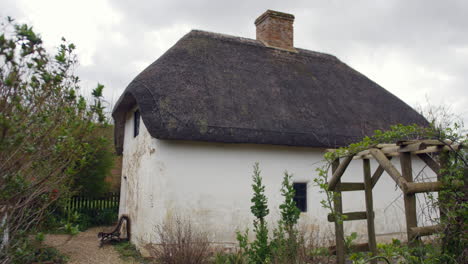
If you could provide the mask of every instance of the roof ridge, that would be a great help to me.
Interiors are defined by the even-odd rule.
[[[262,42],[254,39],[243,37],[220,33],[203,30],[196,29],[192,29],[191,31],[184,36],[195,35],[207,37],[214,37],[217,39],[224,41],[231,41],[249,45],[267,48],[271,49],[275,49],[277,48],[265,46]],[[296,50],[299,51],[299,55],[305,55],[311,57],[319,57],[333,60],[340,61],[336,56],[326,53],[299,48],[295,47]],[[284,52],[295,53],[293,52],[281,49],[276,49]]]

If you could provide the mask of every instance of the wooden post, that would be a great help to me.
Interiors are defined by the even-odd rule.
[[[368,242],[369,246],[369,250],[373,256],[377,256],[377,247],[375,230],[374,219],[373,205],[372,184],[370,163],[369,159],[363,159],[364,180],[365,192],[366,211],[367,215]],[[375,260],[370,263],[377,263],[377,261]]]
[[[449,158],[449,154],[445,152],[441,152],[439,155],[439,160],[440,168],[441,172],[447,170],[448,166]],[[439,201],[443,201],[444,197],[441,197],[440,193],[438,194],[439,206],[439,214],[440,218],[439,222],[441,223],[445,220],[446,216],[446,209],[443,204],[444,203]],[[438,181],[443,183],[443,178],[445,174],[446,173],[440,173],[440,170],[437,177]]]
[[[408,243],[411,246],[416,246],[418,237],[413,233],[412,228],[417,227],[417,223],[416,200],[416,195],[413,193],[403,193],[404,201],[406,222]],[[402,175],[407,182],[409,183],[413,182],[412,167],[411,153],[401,153],[400,160],[402,172]]]
[[[336,248],[337,264],[345,264],[345,253],[344,234],[343,221],[335,221],[335,228]],[[342,202],[341,191],[334,191],[334,208],[335,214],[343,215]],[[332,173],[334,174],[338,168],[340,164],[339,158],[332,163]],[[342,181],[338,179],[337,184],[338,184]]]
[[[338,160],[338,167],[336,167],[333,171],[333,166],[332,168],[333,174],[328,184],[328,188],[333,191],[338,182],[340,182],[340,180],[343,174],[350,163],[353,159],[353,156],[347,156],[349,157],[345,157],[342,163],[340,164]]]

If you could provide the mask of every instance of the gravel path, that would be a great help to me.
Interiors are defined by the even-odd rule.
[[[108,231],[111,227],[106,228],[104,227],[100,227],[96,228],[92,228],[75,236],[65,235],[61,234],[57,235],[47,235],[45,241],[46,244],[54,247],[64,254],[70,257],[69,264],[93,264],[97,263],[102,264],[136,264],[138,263],[128,260],[124,260],[119,257],[119,253],[110,245],[106,245],[101,248],[99,246],[99,242],[97,237],[97,233],[105,230]]]

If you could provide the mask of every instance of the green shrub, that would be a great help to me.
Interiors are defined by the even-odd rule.
[[[254,169],[254,173],[252,177],[254,183],[252,184],[253,194],[251,212],[255,216],[254,225],[255,240],[251,242],[248,241],[248,230],[243,233],[237,232],[237,238],[241,252],[236,255],[230,255],[223,261],[231,261],[233,257],[235,261],[242,261],[246,258],[248,263],[275,263],[282,264],[297,263],[305,260],[306,254],[300,251],[304,249],[304,238],[298,233],[297,224],[300,215],[300,211],[297,207],[294,201],[295,192],[292,181],[292,176],[285,171],[282,183],[281,194],[284,198],[283,203],[279,206],[281,218],[278,222],[277,226],[273,231],[273,237],[269,240],[269,231],[264,218],[268,215],[269,211],[267,204],[267,199],[264,193],[265,189],[260,174],[259,164],[255,162]]]
[[[143,258],[134,245],[127,241],[123,241],[125,242],[121,242],[113,244],[115,250],[119,253],[120,257],[121,258],[126,261],[132,261],[132,260],[141,264],[145,264],[154,263],[151,260]]]
[[[68,257],[60,253],[57,249],[43,245],[44,235],[41,233],[37,233],[33,241],[29,236],[24,236],[19,240],[17,242],[17,247],[15,247],[15,250],[10,253],[10,262],[14,264],[29,264],[36,263],[51,262],[55,264],[62,264],[68,262]]]
[[[73,189],[79,192],[81,196],[90,197],[94,197],[96,198],[104,195],[110,191],[110,185],[105,178],[111,174],[111,170],[114,165],[114,159],[113,130],[113,126],[105,126],[95,130],[96,136],[87,143],[95,147],[95,151],[89,155],[88,155],[86,163],[82,166],[78,172],[74,177]]]

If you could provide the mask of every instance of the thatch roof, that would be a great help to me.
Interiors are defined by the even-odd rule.
[[[118,154],[122,152],[125,117],[127,111],[136,105],[140,110],[145,125],[153,137],[160,139],[189,140],[215,142],[271,144],[296,146],[329,147],[343,146],[371,134],[377,129],[385,130],[394,124],[427,124],[426,120],[401,100],[377,84],[331,55],[300,49],[294,52],[265,47],[260,41],[194,30],[187,34],[162,56],[148,67],[131,82],[116,104],[113,113],[115,124],[115,141]]]

